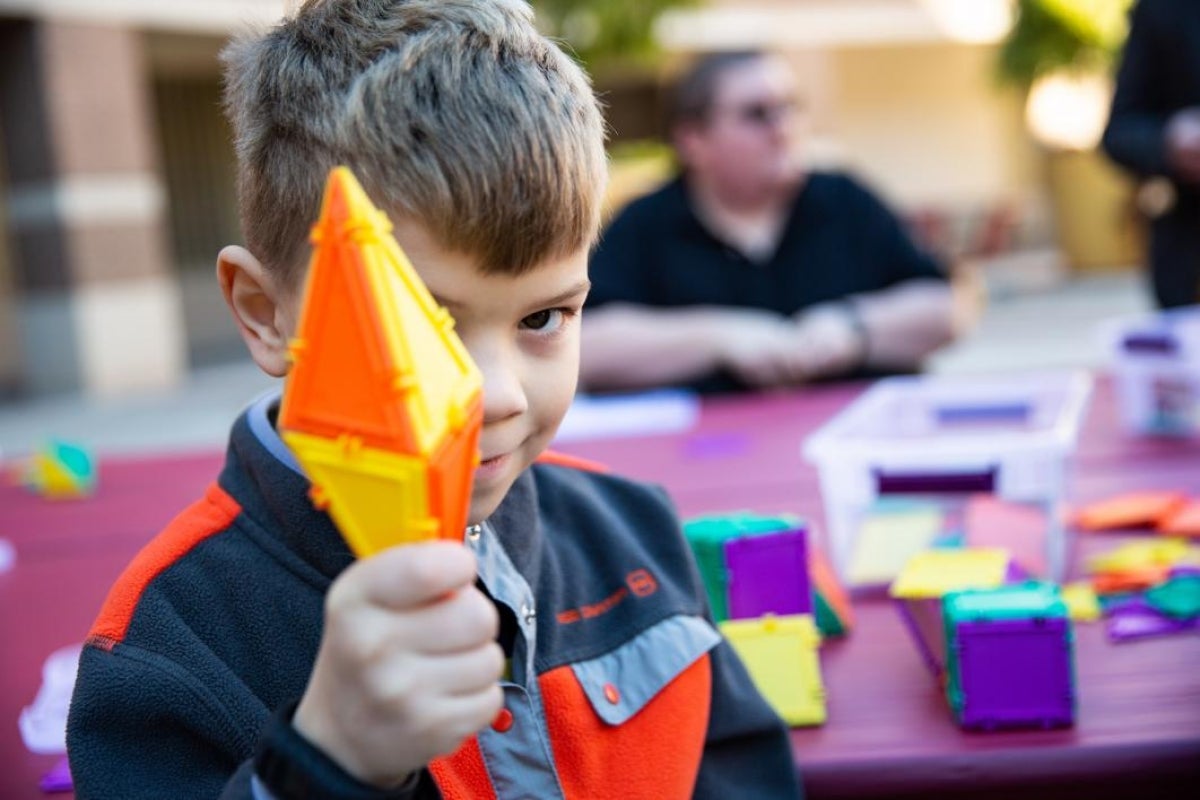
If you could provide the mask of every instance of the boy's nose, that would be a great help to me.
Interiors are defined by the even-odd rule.
[[[500,354],[493,354],[482,358],[476,355],[476,362],[482,374],[483,380],[483,413],[485,425],[523,414],[528,408],[528,401],[520,377],[511,360]]]

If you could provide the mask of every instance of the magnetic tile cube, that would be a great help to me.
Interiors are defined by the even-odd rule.
[[[1061,727],[1073,725],[1075,708],[1072,625],[1058,589],[1052,584],[1029,582],[987,590],[968,590],[949,594],[943,599],[945,634],[947,643],[946,696],[958,722],[963,728],[987,730],[1020,727]]]
[[[703,517],[684,522],[684,533],[697,559],[715,620],[757,617],[765,613],[785,614],[812,613],[812,602],[807,567],[806,528],[801,520],[786,516],[763,516],[746,513]]]
[[[684,531],[699,564],[715,620],[752,618],[764,614],[813,614],[822,637],[844,636],[854,624],[849,598],[823,554],[811,545],[808,526],[796,517],[739,513],[701,517],[685,522]]]
[[[1009,581],[1012,569],[1011,560],[1005,551],[995,548],[930,549],[912,557],[890,587],[890,593],[924,661],[936,676],[941,676],[946,668],[947,656],[943,622],[943,598],[950,592],[968,589],[983,589],[999,587]]]
[[[813,726],[823,724],[827,718],[826,699],[817,651],[820,640],[812,615],[807,614],[783,616],[766,616],[755,619],[727,620],[719,624],[720,629],[745,664],[758,690],[786,723],[791,726]]]
[[[26,465],[22,477],[23,483],[29,488],[46,498],[54,500],[86,498],[95,492],[97,481],[97,464],[94,454],[85,446],[59,440],[50,440],[38,447]]]

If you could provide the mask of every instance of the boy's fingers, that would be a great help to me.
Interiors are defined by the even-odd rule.
[[[446,695],[438,698],[440,722],[435,727],[441,732],[440,741],[435,743],[435,749],[444,752],[452,751],[465,739],[493,721],[503,706],[503,692],[498,683],[492,682],[479,691],[457,695]]]
[[[427,673],[427,681],[422,685],[439,694],[461,697],[475,695],[498,683],[503,674],[505,662],[503,651],[496,643],[490,642],[473,650],[427,658],[422,663],[422,671]]]
[[[354,571],[351,591],[373,604],[392,609],[408,609],[428,604],[475,582],[476,562],[473,554],[460,544],[439,541],[401,546],[389,549],[355,564],[346,572]]]
[[[429,654],[452,653],[477,648],[481,642],[494,641],[499,631],[499,615],[494,604],[473,586],[458,592],[443,602],[437,603],[408,618],[404,623],[407,630],[406,640],[422,642],[421,652]]]

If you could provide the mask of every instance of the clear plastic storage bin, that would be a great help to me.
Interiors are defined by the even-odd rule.
[[[881,380],[806,440],[802,452],[818,469],[827,520],[828,546],[840,577],[850,585],[863,585],[847,571],[859,533],[880,503],[918,499],[948,509],[945,518],[950,526],[963,524],[961,513],[966,498],[1000,501],[1033,518],[1043,573],[1052,580],[1061,580],[1065,564],[1066,540],[1058,510],[1066,491],[1067,468],[1091,392],[1092,379],[1084,371],[953,377],[902,377]],[[969,530],[961,533],[971,545]]]
[[[1184,437],[1200,435],[1200,305],[1121,320],[1105,325],[1102,333],[1117,392],[1123,422],[1130,431],[1150,435]]]

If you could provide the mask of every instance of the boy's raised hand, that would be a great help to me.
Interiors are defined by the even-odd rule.
[[[476,566],[473,554],[461,545],[442,541],[393,548],[353,564],[335,581],[326,597],[323,637],[310,680],[292,721],[296,729],[357,779],[378,786],[395,786],[435,757],[454,751],[463,740],[493,720],[502,707],[503,695],[498,683],[504,668],[504,654],[496,641],[499,617],[491,601],[474,586]]]

